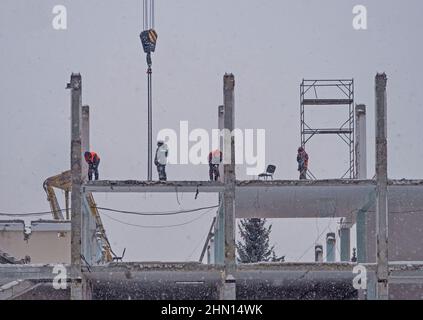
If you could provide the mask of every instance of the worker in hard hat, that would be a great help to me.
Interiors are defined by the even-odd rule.
[[[99,179],[99,175],[98,168],[100,162],[100,158],[96,152],[92,152],[88,151],[84,153],[85,162],[86,161],[89,167],[88,170],[88,178],[90,182],[92,179],[93,174],[94,172],[95,180],[97,180]]]
[[[220,150],[216,149],[216,150],[210,152],[208,156],[209,170],[209,175],[210,181],[217,181],[220,175],[219,170],[219,166],[222,161],[223,154]]]
[[[309,158],[308,155],[303,147],[299,147],[298,150],[297,156],[298,170],[300,172],[300,176],[299,179],[307,179],[308,162]]]
[[[168,146],[162,140],[158,140],[156,152],[154,162],[157,168],[159,179],[161,181],[166,181],[167,179],[165,168],[167,163],[168,151],[169,153]]]

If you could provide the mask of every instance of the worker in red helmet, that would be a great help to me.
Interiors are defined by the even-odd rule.
[[[299,179],[307,179],[308,162],[309,158],[308,155],[303,147],[299,147],[298,150],[297,156],[298,170],[300,172],[300,176]]]
[[[86,161],[89,167],[88,172],[88,178],[91,182],[93,173],[94,173],[95,179],[96,180],[100,179],[99,178],[98,167],[100,162],[100,158],[96,152],[92,152],[88,151],[84,153],[85,162]]]

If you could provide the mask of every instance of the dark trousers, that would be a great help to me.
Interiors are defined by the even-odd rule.
[[[209,164],[209,175],[210,181],[217,181],[220,175],[219,170],[219,166],[218,164],[212,165],[214,164]]]
[[[304,180],[302,179],[307,179],[307,169],[304,169],[300,170],[300,175],[299,179]]]
[[[161,181],[166,181],[167,179],[165,168],[166,165],[164,165],[158,164],[157,167],[158,174],[160,182]]]
[[[94,172],[95,180],[97,180],[99,179],[98,165],[99,167],[100,160],[99,160],[95,163],[89,163],[88,174],[88,178],[90,182],[92,179],[93,174]]]

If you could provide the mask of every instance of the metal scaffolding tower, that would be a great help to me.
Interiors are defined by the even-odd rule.
[[[301,146],[305,147],[307,142],[315,135],[326,134],[336,134],[347,144],[349,153],[349,164],[348,168],[341,178],[355,178],[354,149],[354,79],[320,80],[303,80],[300,86],[300,110],[301,132]],[[314,128],[305,121],[305,106],[323,106],[348,107],[348,117],[339,127],[331,128]],[[309,178],[316,179],[316,177],[308,170]],[[329,91],[331,94],[330,98],[326,97]]]

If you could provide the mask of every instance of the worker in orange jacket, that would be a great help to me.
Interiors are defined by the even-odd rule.
[[[95,177],[95,181],[99,179],[99,175],[98,168],[100,162],[100,158],[96,152],[90,152],[88,151],[84,153],[84,156],[85,160],[89,166],[88,173],[88,178],[91,182],[93,173],[94,173]]]

